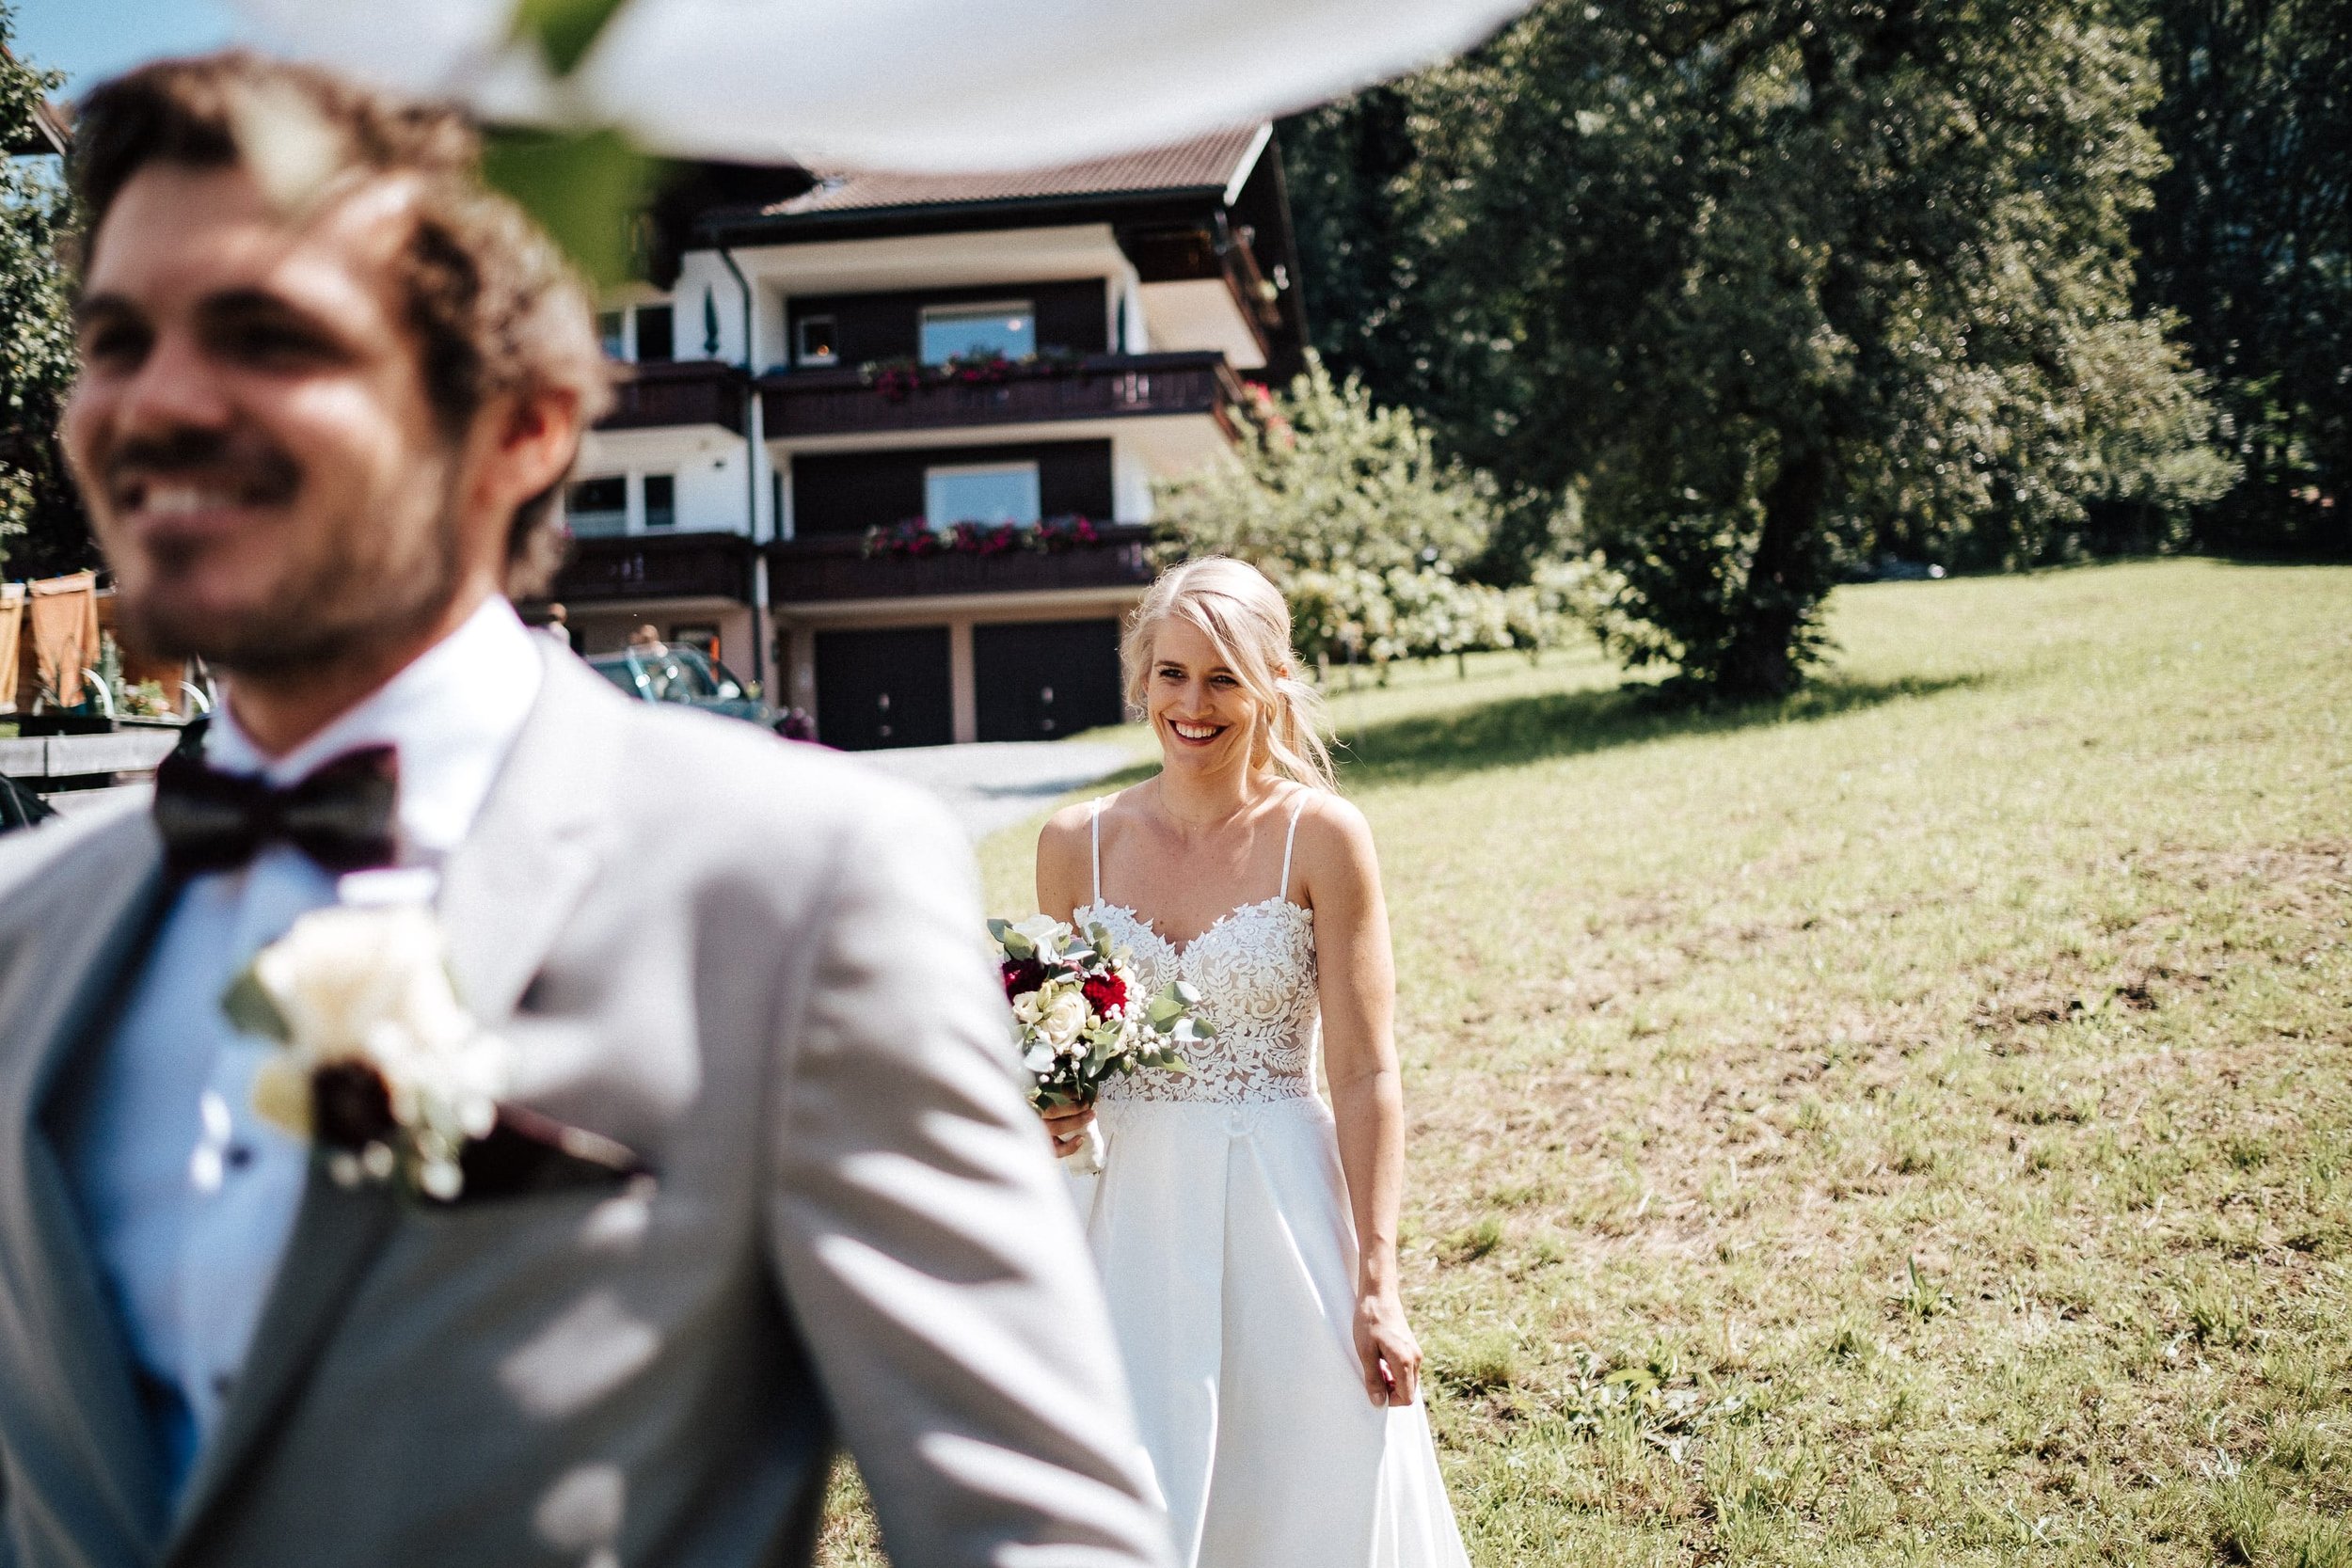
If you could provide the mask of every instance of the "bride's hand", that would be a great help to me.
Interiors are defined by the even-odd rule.
[[[1366,1390],[1375,1404],[1406,1406],[1416,1402],[1422,1354],[1406,1321],[1401,1300],[1391,1291],[1368,1291],[1359,1298],[1354,1321],[1354,1338],[1363,1370]]]
[[[1075,1152],[1079,1147],[1087,1128],[1096,1120],[1095,1107],[1089,1105],[1080,1107],[1041,1110],[1040,1115],[1053,1139],[1053,1149],[1057,1157],[1064,1157]]]

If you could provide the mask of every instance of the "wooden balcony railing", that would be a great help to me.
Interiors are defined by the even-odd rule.
[[[561,602],[584,603],[691,597],[716,597],[750,602],[754,548],[750,541],[733,532],[687,532],[577,539],[548,597]]]
[[[1220,353],[1186,353],[1097,356],[1060,369],[1017,367],[1001,382],[920,386],[896,392],[867,382],[856,370],[797,372],[766,375],[757,383],[769,438],[926,430],[1150,415],[1207,414],[1230,430],[1243,394],[1240,382]]]
[[[720,426],[739,436],[744,432],[746,375],[738,366],[705,360],[651,363],[627,367],[627,378],[617,384],[615,406],[596,426],[601,429],[629,429],[706,424]]]
[[[1051,551],[1012,550],[992,555],[954,552],[930,556],[866,555],[862,537],[817,537],[768,545],[771,599],[776,605],[1146,585],[1153,575],[1146,547],[1152,530],[1142,525],[1104,525],[1097,543]]]

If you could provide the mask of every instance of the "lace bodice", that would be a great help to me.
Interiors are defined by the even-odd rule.
[[[1312,911],[1286,898],[1298,807],[1292,814],[1280,890],[1273,896],[1233,909],[1180,949],[1132,908],[1102,899],[1098,800],[1094,824],[1095,897],[1074,912],[1080,926],[1101,924],[1115,944],[1130,950],[1136,981],[1152,996],[1180,977],[1198,989],[1202,1015],[1216,1029],[1214,1038],[1186,1052],[1189,1073],[1145,1070],[1111,1079],[1101,1092],[1104,1102],[1199,1102],[1228,1105],[1311,1097],[1319,1022]]]

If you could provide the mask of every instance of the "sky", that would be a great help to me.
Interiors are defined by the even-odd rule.
[[[199,51],[229,41],[235,19],[226,0],[5,0],[13,13],[14,53],[39,66],[66,71],[69,78],[63,96],[70,99],[107,76],[142,60],[164,55]]]

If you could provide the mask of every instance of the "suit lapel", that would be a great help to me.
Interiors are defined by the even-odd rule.
[[[84,1544],[95,1560],[147,1556],[161,1530],[163,1506],[152,1442],[113,1305],[100,1279],[61,1160],[41,1119],[46,1101],[71,1058],[101,1024],[144,948],[167,899],[160,844],[144,816],[110,826],[58,856],[37,879],[16,891],[0,934],[0,951],[15,949],[14,962],[0,963],[0,1341],[10,1388],[0,1394],[0,1407],[41,1430],[13,1433],[10,1446],[64,1528],[107,1532]]]
[[[344,1191],[327,1180],[314,1161],[293,1235],[259,1323],[236,1390],[212,1440],[201,1449],[180,1499],[164,1559],[167,1562],[180,1555],[265,1436],[319,1352],[397,1220],[396,1198],[381,1187]]]
[[[546,683],[473,829],[442,867],[439,909],[461,996],[475,1015],[496,1029],[510,1017],[598,866],[598,833],[612,781],[614,715],[596,711],[609,692],[580,662],[549,648]],[[331,1335],[371,1261],[398,1226],[398,1200],[380,1188],[345,1193],[313,1165],[298,1220],[222,1425],[199,1458],[178,1511],[167,1560],[183,1551],[267,1434]]]
[[[542,694],[472,832],[443,867],[439,905],[460,994],[475,1015],[495,1028],[511,1015],[600,864],[615,774],[618,721],[623,716],[600,710],[623,702],[578,660],[549,646]]]

